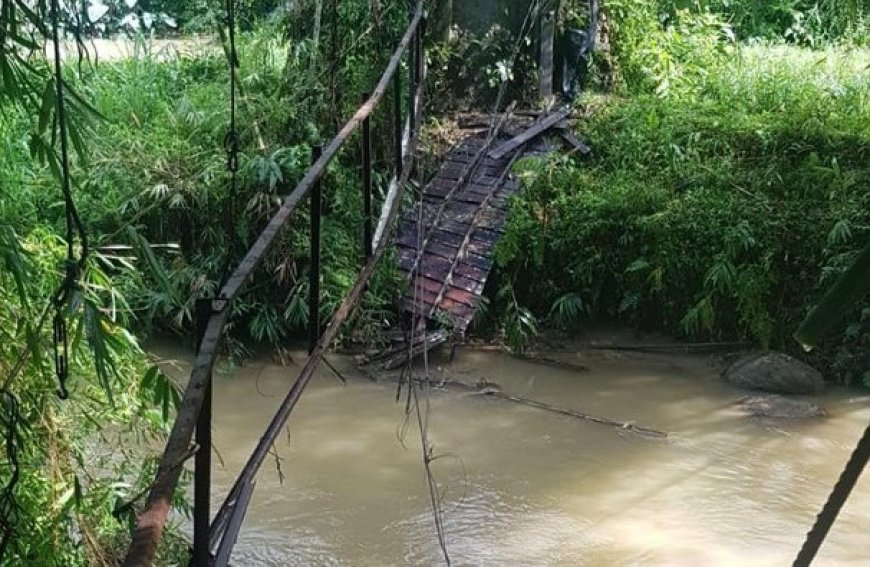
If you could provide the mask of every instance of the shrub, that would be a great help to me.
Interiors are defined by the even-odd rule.
[[[698,338],[742,338],[767,346],[794,349],[791,335],[812,304],[867,240],[870,217],[870,123],[868,78],[858,71],[870,61],[868,52],[830,49],[820,54],[782,46],[741,47],[712,66],[685,73],[679,84],[657,94],[610,100],[581,128],[597,154],[588,163],[572,158],[524,161],[519,170],[529,187],[515,204],[507,235],[499,247],[498,261],[514,275],[519,301],[543,316],[566,294],[579,298],[595,318],[615,317],[634,324]],[[867,340],[866,312],[858,307],[844,341],[831,341],[820,356],[846,380],[860,376],[868,361],[859,349]]]

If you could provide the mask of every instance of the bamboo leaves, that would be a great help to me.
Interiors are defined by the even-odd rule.
[[[156,281],[162,294],[165,296],[170,304],[177,304],[176,290],[171,281],[170,275],[163,266],[152,250],[150,244],[142,235],[138,230],[131,226],[127,228],[127,232],[139,257],[143,259],[150,273]]]
[[[849,309],[870,291],[870,244],[868,244],[858,256],[852,264],[825,295],[820,302],[803,321],[794,336],[799,343],[808,349],[817,344],[826,331],[841,320]]]
[[[143,392],[150,395],[151,399],[155,406],[160,408],[163,422],[168,424],[172,410],[174,410],[179,406],[181,398],[180,392],[178,388],[160,369],[157,365],[152,365],[145,373],[141,380],[140,386]]]

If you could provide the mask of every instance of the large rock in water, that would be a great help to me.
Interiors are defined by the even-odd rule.
[[[827,414],[824,409],[812,403],[802,400],[797,400],[774,394],[760,394],[742,398],[738,403],[739,408],[748,415],[754,417],[785,419],[802,419],[823,417]]]
[[[742,358],[730,366],[724,373],[726,380],[732,384],[744,388],[787,394],[808,394],[821,392],[824,387],[824,381],[820,372],[806,364],[786,354],[777,352],[769,352],[752,354]]]

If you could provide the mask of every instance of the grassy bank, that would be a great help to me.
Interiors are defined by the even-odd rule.
[[[519,168],[530,189],[516,203],[507,236],[499,250],[499,263],[508,272],[518,302],[554,324],[571,326],[591,318],[611,318],[696,339],[746,339],[762,346],[798,351],[791,335],[807,312],[868,240],[870,213],[870,51],[845,47],[814,50],[780,44],[742,45],[717,39],[683,53],[666,76],[647,76],[650,86],[617,96],[589,96],[580,103],[593,109],[592,118],[576,125],[596,152],[593,157],[527,161]],[[812,357],[846,381],[866,377],[869,309],[855,308],[846,326]]]

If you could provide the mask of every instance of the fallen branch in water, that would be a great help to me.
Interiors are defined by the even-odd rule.
[[[510,351],[505,351],[511,356],[532,363],[545,365],[558,368],[576,371],[589,371],[588,367],[582,364],[565,361],[535,353],[518,353]]]
[[[588,367],[582,364],[562,360],[538,353],[519,353],[511,350],[505,346],[495,345],[472,345],[465,344],[459,345],[461,348],[487,352],[498,352],[528,362],[550,366],[558,368],[576,371],[589,371]]]
[[[605,425],[651,437],[662,438],[667,438],[668,434],[663,431],[637,425],[630,421],[625,422],[583,413],[573,410],[522,397],[510,395],[502,392],[499,385],[491,382],[481,381],[478,386],[455,380],[446,379],[442,381],[432,382],[436,389],[443,389],[454,387],[469,391],[475,395],[486,396],[578,419],[598,424]],[[376,382],[380,380],[365,368],[359,368],[360,372],[371,380]],[[390,377],[391,381],[398,382],[398,377]]]
[[[324,355],[322,361],[332,372],[336,377],[342,385],[347,386],[347,380],[343,373],[338,370]]]
[[[752,343],[746,342],[708,342],[704,343],[653,344],[626,345],[618,344],[607,344],[579,345],[577,349],[598,350],[628,351],[647,352],[666,352],[670,351],[701,352],[723,350],[744,349],[752,347]]]
[[[667,438],[668,436],[666,432],[637,425],[632,422],[622,422],[587,414],[526,398],[510,395],[495,389],[483,389],[477,394],[501,399],[547,411],[591,422],[614,427],[635,432],[640,434],[662,438]]]

